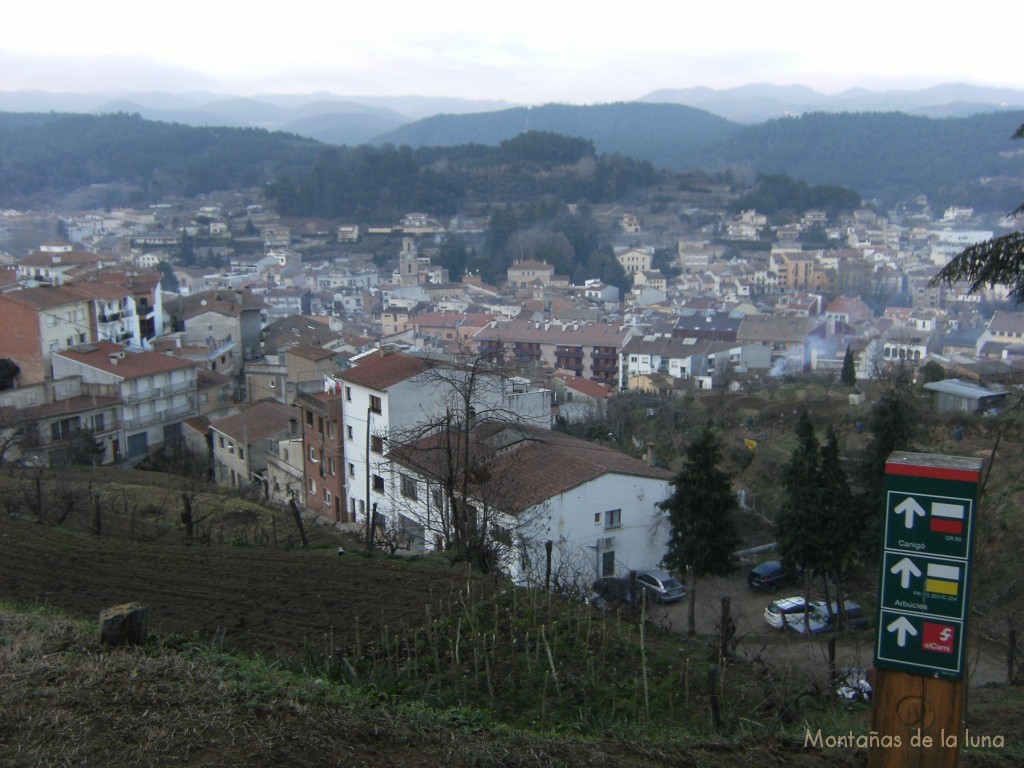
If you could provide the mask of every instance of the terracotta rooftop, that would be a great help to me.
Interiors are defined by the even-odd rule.
[[[240,442],[251,444],[285,430],[290,430],[290,421],[295,418],[296,411],[290,406],[271,400],[265,400],[254,404],[241,413],[211,421],[210,428]]]
[[[5,293],[2,298],[34,309],[45,309],[89,300],[79,292],[74,290],[68,285],[36,287]]]
[[[382,349],[357,359],[353,367],[336,376],[344,381],[382,391],[393,385],[410,379],[432,367],[426,360],[396,351],[386,351]]]
[[[601,476],[615,474],[671,481],[674,475],[668,470],[653,466],[604,445],[588,442],[565,434],[544,429],[498,422],[484,422],[473,433],[475,456],[491,455],[487,479],[474,489],[474,493],[492,500],[511,513],[519,513]],[[403,450],[394,450],[391,455],[398,461],[426,474],[438,474],[444,469],[443,450],[437,450],[441,441],[435,436]]]
[[[109,342],[95,342],[59,351],[53,354],[81,363],[86,366],[112,374],[123,379],[132,379],[159,373],[196,367],[196,363],[178,358],[147,351],[128,351],[122,346]]]

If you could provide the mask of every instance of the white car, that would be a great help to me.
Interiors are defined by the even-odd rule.
[[[768,603],[764,612],[764,619],[771,626],[777,629],[783,629],[792,621],[793,617],[803,615],[805,600],[804,596],[793,596],[774,600]]]

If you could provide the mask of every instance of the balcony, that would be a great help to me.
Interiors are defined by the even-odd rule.
[[[139,403],[173,396],[177,394],[188,393],[195,393],[198,384],[194,381],[190,380],[161,387],[154,387],[134,392],[126,391],[122,392],[122,400],[125,405],[133,405]]]
[[[172,422],[191,417],[197,414],[196,406],[190,405],[176,408],[150,412],[134,417],[125,416],[123,421],[125,430],[132,430],[156,424]]]

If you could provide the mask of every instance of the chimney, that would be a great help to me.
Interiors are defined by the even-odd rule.
[[[645,457],[645,461],[649,466],[654,467],[656,466],[656,460],[655,451],[653,445],[648,444],[646,448]]]

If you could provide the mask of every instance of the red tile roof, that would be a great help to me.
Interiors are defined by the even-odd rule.
[[[119,345],[109,342],[95,342],[59,351],[54,354],[96,369],[113,374],[123,379],[132,379],[180,369],[195,368],[197,363],[149,351],[129,351]],[[115,357],[112,362],[111,355],[121,355],[125,357]]]
[[[254,404],[241,413],[211,421],[210,428],[240,442],[253,443],[290,428],[290,420],[295,418],[296,411],[291,407],[273,400],[266,400]]]
[[[497,422],[485,422],[474,429],[472,452],[488,470],[473,487],[472,492],[512,513],[519,513],[604,475],[614,474],[670,481],[674,478],[670,471],[654,466],[604,445],[589,442],[558,432],[533,427]],[[391,455],[396,461],[425,474],[440,476],[446,471],[442,436],[436,435],[414,445],[392,450]]]
[[[412,378],[418,374],[430,369],[431,365],[425,360],[401,352],[380,350],[357,359],[353,368],[341,373],[336,377],[344,381],[382,391],[393,385]]]

